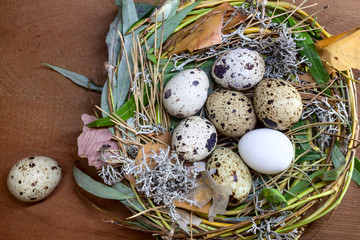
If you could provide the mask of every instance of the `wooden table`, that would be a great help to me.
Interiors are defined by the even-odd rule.
[[[104,40],[110,23],[116,15],[116,8],[113,1],[77,0],[47,0],[19,1],[3,0],[0,3],[0,107],[1,111],[0,126],[0,159],[1,163],[0,174],[1,179],[0,192],[0,239],[86,239],[90,240],[123,239],[150,239],[149,235],[121,228],[102,222],[106,217],[95,210],[76,194],[72,173],[73,162],[78,161],[76,140],[82,129],[81,113],[93,114],[91,102],[98,103],[100,95],[81,88],[40,64],[49,63],[86,75],[98,83],[103,83],[106,78],[104,66],[107,56],[106,46]],[[33,204],[19,202],[12,197],[6,188],[6,177],[11,166],[17,161],[31,155],[44,155],[56,159],[63,167],[63,179],[54,193],[44,201]],[[326,217],[310,225],[302,239],[360,239],[360,188],[352,182],[343,201],[337,209]],[[329,4],[329,9],[318,14],[319,21],[330,33],[335,34],[352,29],[360,25],[360,0],[329,1],[318,0],[319,8]],[[121,210],[118,202],[108,201],[104,209],[116,209],[115,214],[127,217],[127,210]]]

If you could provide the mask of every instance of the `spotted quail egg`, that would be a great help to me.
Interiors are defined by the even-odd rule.
[[[255,90],[253,100],[255,111],[258,117],[267,127],[279,130],[284,130],[288,129],[300,119],[302,112],[302,102],[301,97],[298,91],[291,85],[284,80],[276,79],[265,79],[259,83]]]
[[[216,130],[212,123],[208,120],[204,118],[197,116],[192,116],[182,120],[179,124],[174,130],[172,137],[172,148],[177,154],[181,160],[188,160],[186,161],[194,162],[202,160],[212,153],[215,147],[217,142],[217,135]]]
[[[8,175],[7,181],[7,185],[9,190],[13,196],[22,201],[29,202],[34,202],[39,201],[45,198],[51,194],[59,183],[61,179],[62,175],[62,170],[60,165],[54,160],[48,157],[40,156],[32,156],[27,158],[26,158],[19,161],[12,167]]]
[[[256,123],[256,116],[251,100],[244,94],[240,92],[232,90],[222,89],[217,89],[210,94],[208,98],[205,106],[206,112],[208,118],[214,125],[219,132],[227,136],[234,137],[239,137],[243,135],[254,128]]]
[[[262,80],[265,72],[265,63],[262,57],[258,52],[244,48],[237,48],[226,52],[215,61],[212,70],[212,75],[215,81],[224,88],[229,89],[240,90],[244,90],[249,89],[253,87]]]
[[[239,155],[228,148],[224,148],[216,148],[207,162],[206,168],[211,173],[214,180],[217,184],[227,186],[232,190],[232,194],[229,199],[229,205],[232,206],[237,205],[243,201],[249,194],[252,188],[252,180],[250,172],[248,168]]]
[[[189,69],[180,72],[168,81],[164,88],[163,95],[163,102],[165,110],[171,115],[179,118],[183,118],[194,115],[196,113],[202,108],[205,103],[207,97],[209,86],[209,80],[205,72],[200,69]]]

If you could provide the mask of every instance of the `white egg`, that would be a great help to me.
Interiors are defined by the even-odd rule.
[[[188,69],[180,72],[168,81],[164,88],[163,95],[163,102],[165,110],[171,115],[179,118],[183,118],[191,116],[198,112],[203,106],[207,98],[209,86],[209,80],[205,72],[200,69]]]
[[[239,153],[241,157],[248,166],[258,172],[265,174],[276,174],[281,172],[287,169],[290,165],[294,157],[294,150],[291,142],[287,136],[279,131],[271,129],[267,129],[257,129],[249,132],[244,135],[240,140],[238,146]]]
[[[61,179],[62,175],[62,170],[60,165],[54,160],[50,158],[42,156],[33,156],[21,160],[16,163],[10,170],[7,180],[7,185],[9,190],[13,196],[22,201],[29,202],[34,202],[39,201],[45,198],[51,194],[59,183]]]
[[[217,142],[217,133],[215,128],[212,123],[208,120],[204,118],[197,116],[191,116],[181,121],[177,127],[174,130],[172,137],[172,148],[177,154],[181,160],[185,160],[189,161],[194,162],[202,160],[211,154],[215,147]]]

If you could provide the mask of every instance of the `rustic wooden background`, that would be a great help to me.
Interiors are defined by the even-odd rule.
[[[46,62],[83,74],[101,84],[106,78],[104,64],[107,54],[104,40],[110,23],[116,15],[116,8],[113,0],[100,1],[92,0],[16,0],[0,0],[0,104],[1,113],[0,122],[0,159],[1,163],[0,174],[0,239],[92,239],[151,239],[149,235],[117,227],[103,222],[106,217],[95,210],[76,194],[71,168],[76,160],[80,160],[77,154],[76,140],[82,129],[80,117],[83,113],[93,114],[91,102],[99,103],[99,95],[89,92],[41,65]],[[11,196],[6,187],[6,177],[11,166],[17,161],[31,155],[44,155],[56,159],[63,167],[63,179],[54,193],[47,199],[41,202],[29,204],[18,201]],[[311,224],[301,239],[360,239],[360,188],[352,182],[343,201],[337,209],[325,217]],[[337,34],[360,26],[360,0],[317,0],[319,7],[329,5],[328,9],[318,14],[319,21],[331,34]],[[102,202],[105,209],[114,209],[117,216],[127,216],[127,212],[115,201]]]

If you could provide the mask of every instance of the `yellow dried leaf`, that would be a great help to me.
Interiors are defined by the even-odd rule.
[[[319,53],[320,57],[330,63],[335,69],[342,71],[352,68],[360,69],[360,50],[359,46],[360,38],[360,27],[352,30],[317,42],[315,45]],[[336,71],[331,67],[325,64],[325,67],[329,74]]]

